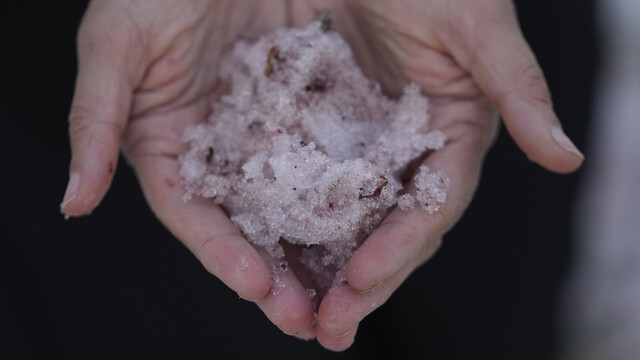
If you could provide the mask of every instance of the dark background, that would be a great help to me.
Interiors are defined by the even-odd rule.
[[[439,253],[411,277],[382,308],[363,321],[352,349],[338,355],[322,349],[317,343],[298,341],[277,331],[253,304],[238,299],[234,292],[204,270],[196,259],[160,225],[147,207],[130,168],[121,160],[113,186],[100,207],[89,217],[64,221],[58,209],[66,185],[69,151],[66,119],[71,99],[75,74],[75,35],[86,1],[9,1],[0,6],[0,123],[1,169],[0,288],[0,359],[203,358],[214,359],[247,358],[370,359],[415,358],[446,359],[552,359],[559,349],[556,305],[571,262],[570,209],[581,172],[568,176],[553,175],[530,163],[503,131],[488,158],[476,198],[459,224],[447,235]],[[596,56],[592,0],[533,0],[516,2],[523,29],[547,76],[558,114],[568,134],[584,150]]]

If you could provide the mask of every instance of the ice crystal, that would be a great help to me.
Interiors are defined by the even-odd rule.
[[[443,146],[444,136],[440,131],[428,131],[428,102],[417,85],[409,84],[398,101],[384,97],[378,84],[366,78],[357,66],[349,47],[337,32],[329,30],[325,22],[316,21],[304,28],[280,29],[256,41],[240,40],[222,62],[220,78],[230,86],[230,92],[214,104],[208,121],[188,129],[184,137],[190,148],[181,158],[181,176],[189,197],[195,195],[212,199],[227,210],[232,221],[250,242],[265,249],[275,258],[284,258],[283,241],[304,246],[300,260],[314,276],[320,288],[330,284],[356,248],[396,203],[404,210],[412,209],[416,202],[432,213],[446,200],[447,177],[440,173],[432,173],[422,166],[415,180],[417,195],[399,195],[403,185],[397,180],[411,162],[430,150],[437,150]],[[282,287],[281,268],[274,268],[274,292]]]

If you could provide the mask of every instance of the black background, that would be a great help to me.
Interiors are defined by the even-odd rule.
[[[488,157],[477,196],[460,223],[447,235],[440,251],[396,292],[389,302],[362,323],[353,348],[338,355],[325,350],[314,342],[301,342],[279,332],[253,304],[241,300],[200,266],[199,262],[155,220],[141,194],[132,172],[122,160],[112,187],[101,206],[89,217],[64,221],[58,209],[67,182],[69,151],[66,119],[72,95],[75,72],[75,32],[87,2],[83,1],[37,1],[5,2],[0,11],[0,123],[1,169],[0,288],[0,359],[62,358],[67,359],[138,358],[229,359],[233,358],[384,359],[412,358],[449,359],[550,359],[559,350],[556,305],[571,262],[570,209],[581,172],[568,176],[553,175],[530,163],[503,131]],[[596,56],[592,0],[533,0],[517,2],[521,25],[548,78],[558,114],[568,133],[584,150]]]

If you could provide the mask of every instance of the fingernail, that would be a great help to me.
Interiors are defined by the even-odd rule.
[[[62,202],[60,206],[61,211],[64,212],[65,207],[72,201],[76,198],[80,180],[77,173],[74,172],[70,174],[68,185]]]
[[[314,327],[315,326],[311,325],[301,331],[297,332],[294,336],[298,338],[306,341],[311,340],[315,338],[315,334],[313,330]]]
[[[379,287],[382,283],[383,282],[379,282],[372,287],[368,289],[360,291],[357,292],[361,293],[368,293],[373,291]]]
[[[303,333],[309,329],[309,327],[306,327],[306,328],[296,331],[289,332],[282,329],[279,329],[285,334],[291,336],[298,336],[298,335]]]
[[[346,331],[338,335],[334,336],[335,337],[343,337],[347,335],[352,331],[354,330],[354,328],[358,325],[356,324],[355,324]]]
[[[251,299],[243,297],[239,295],[238,295],[240,299],[251,302],[255,302],[254,303],[260,300],[261,299]]]
[[[551,128],[551,136],[556,143],[563,148],[568,151],[578,156],[582,161],[584,158],[584,156],[563,131],[560,127],[556,126]]]

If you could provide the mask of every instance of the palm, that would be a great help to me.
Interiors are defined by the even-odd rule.
[[[469,17],[490,8],[489,16],[504,17],[511,27],[515,23],[507,0],[479,2],[470,0],[390,1],[381,0],[321,1],[274,1],[154,0],[145,1],[115,0],[94,0],[87,14],[79,48],[81,60],[92,57],[101,61],[113,57],[119,60],[108,65],[119,74],[126,73],[117,83],[106,77],[114,106],[113,117],[128,114],[129,122],[106,121],[101,125],[117,125],[106,147],[114,147],[123,126],[123,152],[136,171],[147,199],[157,216],[200,260],[207,269],[243,297],[254,299],[269,318],[284,331],[306,338],[314,336],[326,347],[337,350],[347,348],[353,340],[357,323],[376,307],[381,305],[410,273],[434,253],[443,234],[459,218],[469,202],[475,189],[483,157],[497,130],[497,116],[480,89],[492,94],[492,103],[501,103],[500,95],[511,95],[504,79],[494,81],[478,70],[492,59],[476,55],[475,25],[469,25]],[[318,306],[318,323],[313,322],[314,307],[305,292],[310,276],[292,260],[294,269],[283,276],[286,287],[277,297],[269,292],[270,281],[268,267],[277,261],[260,254],[247,243],[218,207],[207,201],[195,199],[186,203],[182,199],[184,191],[180,186],[178,157],[185,149],[182,138],[185,128],[206,118],[211,104],[224,89],[217,76],[219,60],[234,40],[241,36],[256,37],[280,26],[302,26],[312,18],[315,10],[326,6],[333,11],[335,28],[346,38],[365,74],[380,82],[387,93],[396,95],[407,82],[416,82],[431,99],[431,126],[444,132],[448,139],[444,148],[423,160],[428,166],[445,172],[452,179],[449,200],[439,213],[427,217],[420,209],[406,213],[392,212],[358,250],[348,265],[349,286],[333,287]],[[64,212],[73,215],[89,212],[106,190],[111,173],[93,163],[112,165],[114,154],[103,154],[88,144],[94,135],[90,124],[82,120],[100,116],[81,104],[87,102],[109,107],[97,92],[90,91],[95,85],[90,78],[80,73],[71,119],[71,141],[95,152],[75,161],[96,168],[85,173],[99,190],[86,190],[85,200],[62,204]],[[549,160],[558,156],[558,148],[538,145],[521,130],[530,130],[527,124],[511,133],[526,151],[559,171],[574,170],[577,158],[565,154],[555,163]],[[91,54],[99,40],[107,41],[116,53]],[[539,95],[538,99],[549,117],[548,98]],[[514,115],[527,107],[504,107]],[[525,72],[525,81],[542,74]],[[354,290],[374,289],[362,294]],[[532,61],[527,53],[521,60]],[[451,24],[464,24],[459,30]]]
[[[173,41],[156,45],[163,54],[152,62],[137,86],[132,103],[132,117],[125,133],[124,152],[141,179],[148,199],[154,209],[168,207],[165,211],[159,210],[159,215],[185,205],[179,202],[181,189],[172,186],[179,183],[177,158],[186,149],[181,139],[185,128],[205,118],[211,103],[219,93],[220,88],[216,74],[218,62],[225,49],[235,38],[262,31],[279,24],[273,19],[264,18],[245,27],[238,26],[233,30],[220,28],[216,22],[222,19],[203,1],[176,18],[180,25],[167,29],[175,34],[160,34]],[[455,147],[455,140],[465,136],[465,132],[477,133],[477,126],[458,126],[472,123],[483,124],[483,128],[490,130],[494,128],[485,102],[471,97],[479,93],[469,74],[452,61],[445,48],[439,49],[413,34],[412,24],[406,25],[392,18],[369,17],[370,12],[346,6],[338,8],[335,14],[338,30],[344,32],[353,44],[369,44],[354,47],[357,58],[365,63],[365,73],[378,74],[377,78],[390,93],[396,92],[408,81],[418,82],[430,95],[440,98],[433,103],[433,126],[447,133],[451,140],[441,152],[444,162],[456,162],[456,152],[467,149]],[[302,266],[296,266],[294,256],[289,259],[296,276],[285,279],[290,290],[276,297],[269,295],[258,304],[274,322],[283,321],[274,313],[283,306],[307,319],[311,317],[314,310],[304,291],[309,286],[310,278]],[[313,7],[297,10],[299,17],[292,20],[297,24],[308,22],[313,13]],[[323,305],[324,313],[331,311],[332,304],[344,301],[332,291],[328,305]],[[357,31],[342,29],[341,22],[357,25]],[[307,329],[302,337],[315,335],[319,329]],[[452,198],[470,199],[470,194],[460,195],[452,194]],[[417,62],[427,54],[433,61],[425,63]],[[169,7],[165,16],[177,17],[171,13],[178,9]],[[276,261],[263,254],[266,263],[270,266]],[[203,253],[196,247],[190,246],[197,256]],[[180,238],[183,230],[173,229]],[[173,224],[174,220],[167,218],[164,223]],[[225,14],[241,19],[243,15]],[[449,174],[453,179],[458,178],[459,174]],[[171,201],[167,202],[167,194],[172,194]],[[412,35],[400,39],[402,33]],[[202,202],[201,206],[216,206]],[[364,59],[376,59],[377,61],[362,61]],[[232,9],[241,12],[245,9]]]

